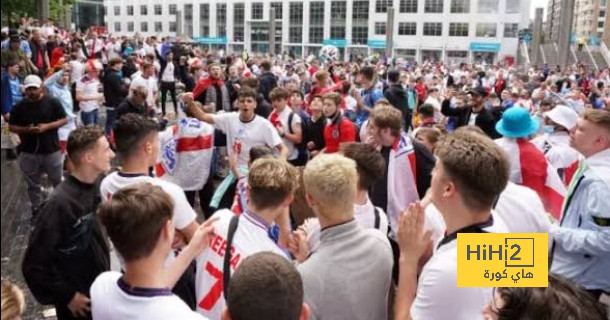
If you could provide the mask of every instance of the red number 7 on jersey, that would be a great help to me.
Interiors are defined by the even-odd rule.
[[[223,279],[223,275],[222,271],[213,266],[210,262],[207,262],[205,269],[216,281],[209,291],[201,301],[198,306],[206,311],[210,311],[218,301],[222,295],[224,286]]]

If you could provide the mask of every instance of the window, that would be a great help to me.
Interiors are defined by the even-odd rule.
[[[252,3],[251,11],[251,15],[253,20],[262,20],[263,18],[263,3],[258,2],[256,3]]]
[[[205,3],[207,4],[200,4],[200,20],[203,20],[208,21],[210,16],[209,8],[209,4]]]
[[[177,30],[177,26],[175,21],[170,21],[169,24],[169,32],[176,32]]]
[[[121,12],[121,7],[119,6],[114,6],[114,15],[116,16],[120,16]]]
[[[499,1],[500,0],[478,0],[478,13],[490,13],[494,14],[498,13]]]
[[[323,27],[324,21],[324,2],[320,1],[315,1],[317,2],[311,2],[310,5],[310,25],[322,25]]]
[[[476,29],[476,36],[479,37],[496,37],[496,30],[497,28],[495,23],[478,23]]]
[[[469,13],[470,11],[470,0],[451,0],[451,4],[450,11],[452,13]]]
[[[291,2],[290,5],[290,11],[289,16],[290,24],[302,24],[303,20],[303,3],[301,2]]]
[[[445,0],[425,0],[424,12],[427,13],[442,13],[443,11],[443,1]]]
[[[210,29],[209,25],[200,25],[200,36],[203,37],[209,37],[210,35]]]
[[[331,27],[330,34],[330,38],[333,39],[344,39],[346,36],[345,27]]]
[[[126,7],[127,15],[129,16],[133,16],[134,14],[134,7],[131,5],[130,5]]]
[[[302,43],[302,27],[295,27],[291,26],[289,29],[289,42],[292,43]]]
[[[605,21],[598,21],[598,28],[604,28]]]
[[[599,17],[605,17],[606,11],[604,10],[600,10],[599,13]]]
[[[140,29],[141,32],[148,32],[148,22],[141,22]]]
[[[176,4],[173,4],[169,5],[169,14],[171,15],[175,15],[177,12],[177,6]]]
[[[369,1],[354,1],[353,4],[353,19],[356,20],[368,20],[369,16]]]
[[[154,26],[155,32],[157,32],[158,33],[163,31],[162,24],[162,22],[155,22]]]
[[[128,22],[127,25],[127,32],[134,32],[134,22]]]
[[[216,6],[216,16],[217,20],[216,27],[216,36],[219,37],[226,37],[227,35],[227,4],[225,3],[217,3]]]
[[[157,15],[162,15],[162,6],[160,5],[154,5],[154,14]]]
[[[469,24],[467,23],[450,23],[449,28],[449,36],[452,37],[468,37],[469,33]]]
[[[257,23],[252,23],[251,32],[251,41],[254,42],[268,42],[269,40],[269,32],[268,23],[264,22],[255,22]]]
[[[234,8],[234,31],[233,37],[235,42],[245,42],[245,33],[244,29],[245,17],[245,3],[236,3],[233,8]]]
[[[352,43],[356,45],[366,45],[368,40],[368,28],[366,27],[353,27],[352,30]]]
[[[442,23],[438,22],[424,22],[423,31],[423,35],[426,36],[442,36]]]
[[[385,35],[386,33],[386,22],[375,22],[375,23],[374,27],[375,35]]]
[[[141,5],[140,8],[140,15],[145,16],[148,14],[148,7],[145,5]]]
[[[415,22],[400,22],[398,26],[398,35],[409,35],[413,36],[416,35],[417,25]]]
[[[375,12],[378,13],[387,13],[388,11],[388,7],[392,6],[392,0],[376,0],[375,8]]]
[[[517,38],[518,36],[519,31],[519,27],[518,23],[506,23],[504,26],[504,37],[507,38]]]
[[[119,22],[115,22],[114,25],[114,31],[117,32],[121,32],[121,23]]]
[[[417,13],[418,7],[418,0],[400,0],[399,8],[399,12],[402,13]]]
[[[283,3],[281,2],[273,2],[269,5],[272,6],[270,7],[275,9],[275,16],[276,20],[282,20],[283,12]]]
[[[187,21],[191,21],[192,23],[193,17],[193,5],[191,4],[185,4],[184,7],[184,19]]]
[[[505,10],[507,14],[518,13],[520,13],[521,9],[521,0],[508,0],[510,1],[506,1],[506,10]]]
[[[310,27],[309,34],[309,43],[322,43],[323,39],[323,27]]]
[[[340,22],[336,20],[339,20],[344,24],[347,17],[347,2],[345,1],[334,1],[332,2],[331,3],[331,23]]]

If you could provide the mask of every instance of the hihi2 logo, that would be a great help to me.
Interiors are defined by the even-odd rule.
[[[513,233],[464,233],[458,235],[458,270],[457,287],[548,287],[548,234],[540,233],[525,234]]]

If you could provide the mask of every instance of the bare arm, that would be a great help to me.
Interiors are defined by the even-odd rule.
[[[199,120],[207,123],[213,125],[215,124],[214,118],[213,118],[212,114],[205,113],[204,111],[197,107],[194,101],[193,95],[190,93],[183,95],[183,100],[187,106],[188,110],[194,118],[196,118]]]
[[[282,143],[278,145],[277,144],[276,148],[280,154],[280,157],[284,159],[287,159],[288,155],[288,150],[286,146]]]
[[[293,143],[298,144],[302,142],[302,131],[301,127],[297,122],[297,126],[292,128],[293,133],[291,135],[290,132],[284,132],[284,137],[288,140]],[[291,125],[293,124],[288,124]]]
[[[219,218],[211,218],[199,226],[194,222],[186,228],[189,228],[196,225],[191,236],[189,244],[184,249],[176,259],[169,267],[165,276],[165,283],[169,288],[173,288],[180,278],[182,276],[193,260],[207,248],[210,241],[213,237],[214,233],[214,224]],[[183,233],[185,229],[181,230]]]

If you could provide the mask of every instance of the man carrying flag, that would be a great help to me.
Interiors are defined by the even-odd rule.
[[[571,130],[571,145],[584,155],[585,159],[581,161],[578,169],[573,178],[569,188],[563,208],[560,224],[552,227],[549,236],[553,241],[549,265],[550,271],[567,277],[574,281],[592,294],[598,300],[603,292],[610,293],[610,279],[607,274],[610,269],[610,109],[593,110],[589,109],[585,111],[575,128]]]
[[[541,151],[537,149],[535,145],[528,140],[528,137],[538,132],[539,122],[531,116],[528,110],[520,107],[509,108],[503,115],[502,118],[496,125],[496,130],[504,137],[495,142],[506,151],[509,156],[509,160],[511,164],[510,177],[510,181],[530,188],[536,191],[545,205],[545,209],[553,215],[558,220],[561,212],[561,206],[566,193],[566,189],[559,176],[556,169],[550,164]]]

